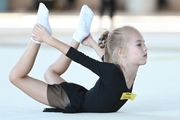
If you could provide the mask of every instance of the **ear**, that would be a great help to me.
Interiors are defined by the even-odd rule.
[[[125,54],[124,50],[122,48],[118,48],[117,51],[118,56],[121,57],[125,58],[126,57]]]

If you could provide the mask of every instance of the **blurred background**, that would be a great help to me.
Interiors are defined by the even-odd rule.
[[[24,1],[18,0],[1,0],[0,3],[0,11],[3,12],[27,12],[36,10],[39,2],[44,2],[50,10],[55,10],[53,11],[59,10],[57,11],[61,10],[63,11],[79,9],[83,4],[85,4],[89,5],[92,9],[97,10],[98,10],[101,5],[101,0],[90,0],[92,1],[84,0],[22,0]],[[180,1],[178,0],[112,0],[116,2],[115,7],[116,5],[117,10],[133,12],[139,13],[156,12],[164,10],[165,11],[177,12],[180,11]],[[103,0],[106,1],[112,1],[110,0]]]
[[[76,27],[77,20],[80,9],[83,4],[87,4],[94,12],[95,16],[93,21],[92,30],[96,32],[103,28],[109,29],[111,30],[120,26],[125,25],[131,25],[138,28],[142,32],[175,32],[180,31],[178,27],[179,23],[180,1],[178,0],[90,0],[92,1],[86,0],[22,0],[24,1],[18,0],[0,0],[0,28],[32,28],[35,22],[36,13],[38,8],[39,2],[43,2],[47,7],[50,11],[50,21],[51,27],[55,29],[59,29],[63,28],[63,30],[68,31],[74,30]],[[59,25],[57,22],[62,20],[69,24],[65,24]],[[27,25],[27,20],[29,20]],[[2,30],[2,32],[6,31]]]
[[[17,41],[11,40],[13,35],[17,36],[21,38],[24,37],[21,42],[18,42],[18,44],[24,43],[27,43],[25,36],[29,36],[31,32],[32,28],[36,22],[36,15],[39,3],[42,2],[46,5],[49,10],[49,19],[50,25],[53,29],[53,33],[56,37],[60,37],[60,32],[65,36],[71,37],[77,26],[78,20],[78,16],[82,5],[87,4],[93,11],[95,13],[91,28],[91,31],[97,39],[100,35],[103,29],[113,30],[114,29],[125,25],[129,25],[134,27],[138,29],[142,33],[146,36],[147,34],[150,35],[154,34],[161,35],[161,33],[165,34],[180,33],[180,0],[22,0],[1,0],[0,3],[0,45],[7,44],[15,44]],[[162,44],[161,39],[156,40],[154,35],[154,38],[150,41],[156,41],[156,44],[152,44],[154,48],[161,48],[161,46],[166,44],[168,48],[169,47],[169,40],[164,39]],[[179,48],[178,44],[170,46],[174,48]],[[151,43],[155,43],[153,42],[149,43],[151,47]],[[20,41],[21,39],[17,40]]]

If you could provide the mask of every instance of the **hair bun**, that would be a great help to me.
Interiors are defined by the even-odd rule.
[[[106,45],[109,32],[109,31],[106,30],[101,36],[98,41],[98,45],[100,48],[104,48]]]

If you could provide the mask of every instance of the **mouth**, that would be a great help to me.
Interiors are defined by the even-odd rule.
[[[147,54],[146,54],[142,57],[147,57]]]

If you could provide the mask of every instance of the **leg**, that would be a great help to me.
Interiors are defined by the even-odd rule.
[[[30,77],[28,74],[31,70],[32,68],[40,46],[32,41],[31,40],[25,51],[18,62],[17,63],[11,71],[10,75],[9,76],[10,81],[16,86],[28,95],[34,99],[44,104],[48,105],[47,94],[47,84],[41,81]]]
[[[109,15],[111,19],[113,18],[116,8],[115,9],[116,5],[115,7],[115,2],[116,1],[112,0],[109,2],[110,10]]]
[[[52,31],[49,23],[49,17],[48,19],[49,13],[49,11],[43,3],[40,3],[39,6],[37,13],[36,23],[38,23],[45,27],[46,29],[49,33],[50,34],[52,35]],[[31,36],[31,40],[32,40],[38,44],[41,44],[41,42],[34,40]],[[32,34],[32,36],[36,36],[34,35]]]
[[[50,84],[59,84],[63,82],[65,82],[65,80],[61,77],[59,76],[61,75],[67,70],[72,60],[65,56],[66,55],[61,54],[61,55],[53,64],[48,67],[47,71],[46,71],[44,76],[47,83]],[[73,47],[77,49],[79,47],[79,43],[75,42],[77,41],[71,40],[73,41],[69,44]]]
[[[73,39],[71,43],[70,42],[70,46],[74,47],[76,50],[79,46],[79,43],[82,42],[83,39],[89,35],[91,23],[94,15],[92,11],[88,6],[84,5],[81,10],[80,12],[80,16],[78,26],[76,30],[73,35]],[[66,81],[61,77],[59,76],[61,75],[67,70],[71,62],[71,60],[64,55],[62,54],[47,70],[45,73],[44,77],[48,84],[58,84],[64,82]]]
[[[101,3],[99,11],[100,16],[101,18],[104,14],[106,6],[106,1],[105,0],[101,0]]]
[[[113,17],[116,9],[116,5],[115,7],[116,4],[114,0],[110,0],[110,4],[109,2],[110,7],[110,11],[109,15],[111,22],[111,30],[115,29],[114,28],[114,21]]]
[[[99,11],[99,29],[101,30],[103,27],[103,19],[104,13],[107,7],[107,5],[108,5],[106,0],[102,0],[100,1],[101,3]]]

